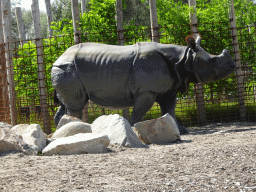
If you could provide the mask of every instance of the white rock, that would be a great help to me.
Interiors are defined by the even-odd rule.
[[[12,132],[13,130],[16,134],[21,135],[27,133],[27,129],[29,126],[29,124],[17,124],[19,125],[14,125],[16,126],[12,127]]]
[[[0,128],[12,128],[13,126],[9,124],[2,122],[0,122]]]
[[[61,128],[62,126],[70,122],[83,122],[81,120],[75,117],[71,116],[65,114],[64,116],[63,114],[63,116],[60,120],[57,126],[57,129]]]
[[[59,138],[53,141],[48,145],[44,149],[42,153],[45,155],[55,155],[53,154],[64,155],[80,154],[89,153],[101,153],[105,151],[110,142],[108,137],[107,135],[88,133],[80,133],[73,136],[66,137],[62,138]]]
[[[158,144],[162,144],[166,143],[173,142],[180,139],[180,133],[177,125],[174,119],[171,115],[167,114],[165,114],[165,115],[159,118],[145,121],[136,123],[134,126],[136,131],[137,131],[139,136],[138,136],[140,140],[147,144],[153,143]]]
[[[24,142],[30,145],[38,146],[37,147],[39,152],[41,152],[46,146],[46,137],[39,124],[30,124],[32,125],[25,124],[21,124],[13,127],[12,130],[17,134],[22,136]]]
[[[138,139],[136,134],[135,134],[128,121],[120,115],[116,114],[112,115],[103,115],[99,117],[91,124],[92,132],[95,133],[100,133],[108,135],[111,144],[116,144],[127,147],[144,147],[144,144]]]
[[[82,122],[71,122],[62,126],[61,128],[57,129],[51,137],[51,139],[55,139],[58,138],[71,136],[80,133],[92,133],[91,126],[90,124]]]
[[[0,129],[0,153],[7,153],[18,152],[22,152],[28,155],[36,155],[38,150],[38,148],[34,146],[29,145],[23,141],[21,136],[16,134],[9,128],[4,128]]]

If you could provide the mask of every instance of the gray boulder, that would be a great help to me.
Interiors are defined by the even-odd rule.
[[[38,150],[39,149],[35,146],[30,145],[26,143],[23,141],[21,136],[16,134],[9,128],[3,128],[1,129],[0,130],[0,153],[9,153],[18,152],[22,152],[28,155],[36,155]]]
[[[145,121],[137,123],[134,126],[140,140],[147,144],[153,143],[157,144],[161,144],[173,142],[177,140],[180,140],[180,133],[177,125],[174,118],[170,115],[169,114],[165,114],[165,115],[159,118]]]
[[[92,133],[91,126],[90,124],[82,122],[76,121],[78,122],[70,122],[62,126],[61,128],[57,129],[51,137],[51,139],[54,139],[64,137],[72,136],[79,133]]]
[[[64,155],[80,154],[89,153],[100,153],[105,152],[110,142],[108,137],[107,135],[88,133],[80,133],[73,136],[66,137],[62,138],[59,138],[53,141],[48,145],[44,149],[42,153],[45,155],[55,155],[53,154]]]
[[[107,135],[108,135],[111,144],[116,144],[121,146],[130,147],[144,147],[145,145],[138,139],[136,134],[135,134],[128,121],[120,115],[116,114],[112,115],[103,115],[99,117],[91,124],[92,132],[95,133],[101,133]]]
[[[62,126],[68,123],[73,122],[83,122],[81,120],[75,117],[71,116],[65,114],[60,120],[60,121],[57,126],[57,129],[61,128]]]
[[[32,125],[24,124],[21,124],[14,126],[12,129],[15,133],[21,136],[22,136],[24,142],[30,145],[33,145],[38,147],[38,151],[41,152],[46,146],[46,137],[39,124],[30,124]]]

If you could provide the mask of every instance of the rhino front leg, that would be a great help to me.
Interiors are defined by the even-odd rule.
[[[183,125],[178,122],[175,115],[175,111],[177,99],[176,93],[173,92],[173,91],[169,91],[163,95],[159,98],[158,97],[158,102],[160,106],[161,110],[161,114],[164,115],[167,113],[169,113],[175,120],[179,129],[180,133],[180,134],[189,133],[189,130]]]
[[[145,92],[140,94],[135,98],[134,103],[133,111],[131,117],[131,126],[132,126],[136,123],[140,121],[141,121],[144,116],[150,109],[153,105],[156,99],[156,94],[154,93],[149,92]]]

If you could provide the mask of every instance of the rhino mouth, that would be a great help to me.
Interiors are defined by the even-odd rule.
[[[232,73],[236,68],[234,61],[231,59],[227,61],[224,61],[226,62],[222,65],[225,67],[219,69],[226,71],[228,74],[228,72]]]
[[[234,72],[236,68],[233,60],[231,59],[227,61],[225,61],[224,65],[223,63],[224,67],[221,67],[222,65],[218,65],[219,67],[214,68],[215,78],[217,80],[224,78],[228,76]]]
[[[231,58],[231,60],[227,60],[229,61],[227,62],[230,67],[230,68],[226,70],[228,71],[232,71],[236,70],[236,67],[234,62]]]

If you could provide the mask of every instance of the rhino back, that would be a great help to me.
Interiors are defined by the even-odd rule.
[[[132,98],[130,93],[129,82],[132,70],[134,60],[136,53],[136,45],[126,46],[122,46],[108,45],[93,43],[85,43],[80,45],[78,52],[77,52],[75,61],[78,73],[81,80],[83,84],[90,99],[96,103],[102,106],[111,108],[116,109],[132,106]]]
[[[77,52],[79,48],[79,45],[75,45],[73,46],[72,46],[65,51],[55,62],[55,63],[52,65],[56,67],[60,67],[64,65],[71,64],[69,63],[74,63],[74,62],[76,55]]]

